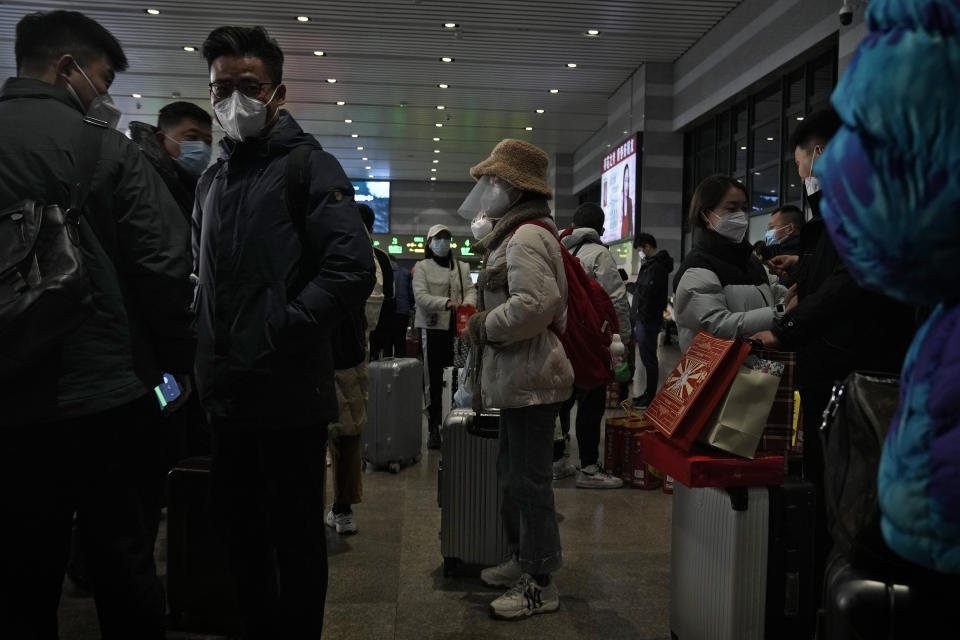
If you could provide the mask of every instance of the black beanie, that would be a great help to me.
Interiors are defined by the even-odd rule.
[[[605,215],[602,208],[597,203],[583,203],[577,209],[574,214],[573,219],[574,224],[578,227],[587,227],[596,230],[598,234],[602,231],[605,221]]]

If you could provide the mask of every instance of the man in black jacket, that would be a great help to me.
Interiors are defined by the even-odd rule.
[[[370,242],[353,199],[353,188],[338,162],[284,110],[283,52],[262,28],[222,27],[211,32],[201,48],[210,72],[210,95],[217,120],[227,133],[219,161],[202,176],[194,212],[194,242],[199,280],[196,301],[198,329],[197,382],[201,400],[213,423],[212,493],[214,514],[225,541],[247,638],[320,637],[327,582],[327,562],[323,505],[327,424],[339,416],[329,332],[346,314],[362,308],[376,281]],[[304,169],[287,176],[288,163],[304,147],[309,149]],[[302,179],[305,193],[286,193],[287,178]]]
[[[157,126],[135,121],[129,124],[131,137],[160,175],[171,194],[177,201],[186,220],[191,220],[196,187],[199,177],[207,167],[212,153],[212,118],[204,109],[190,102],[178,101],[169,104],[160,109]]]
[[[663,323],[663,316],[668,300],[668,278],[674,267],[674,261],[667,251],[658,249],[656,239],[649,233],[638,233],[633,244],[642,252],[644,259],[637,277],[633,299],[633,316],[637,318],[634,328],[634,334],[639,350],[640,357],[646,372],[646,387],[643,395],[633,400],[633,405],[637,407],[648,406],[657,392],[659,375],[659,365],[657,357],[657,339]]]
[[[181,375],[192,368],[194,349],[188,309],[191,298],[189,228],[159,178],[130,139],[103,127],[99,157],[81,219],[79,239],[92,287],[95,312],[25,376],[0,388],[3,463],[0,467],[0,504],[4,505],[0,535],[0,617],[5,635],[12,638],[56,637],[58,601],[68,553],[73,515],[76,510],[104,638],[163,638],[165,603],[155,569],[150,522],[159,518],[159,505],[151,502],[164,481],[158,401],[152,390],[162,381],[161,370]],[[70,185],[88,148],[82,144],[86,113],[103,122],[111,120],[107,92],[115,74],[126,69],[128,62],[117,40],[99,24],[78,12],[57,11],[26,15],[17,26],[15,49],[18,77],[6,80],[0,94],[0,210],[25,199],[68,206]]]

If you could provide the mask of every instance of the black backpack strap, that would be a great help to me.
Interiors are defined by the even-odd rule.
[[[287,299],[291,301],[307,282],[315,270],[314,260],[306,230],[306,220],[310,194],[309,157],[314,148],[312,145],[299,145],[288,154],[285,177],[285,200],[288,214],[300,240],[302,256],[297,275],[287,288]]]
[[[99,161],[102,142],[106,128],[98,121],[88,118],[84,118],[80,138],[80,152],[76,166],[76,173],[70,186],[70,215],[79,216],[90,190],[95,170]]]

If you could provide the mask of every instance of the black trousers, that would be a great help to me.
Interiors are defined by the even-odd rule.
[[[302,638],[319,638],[322,630],[328,577],[328,566],[324,519],[324,494],[326,425],[294,427],[243,420],[213,419],[212,504],[215,525],[223,541],[234,580],[237,604],[242,613],[245,639]]]
[[[101,413],[57,422],[2,429],[3,462],[0,466],[0,500],[3,522],[0,528],[0,624],[4,637],[26,640],[57,639],[57,610],[68,557],[74,513],[78,520],[78,542],[84,550],[103,640],[164,638],[165,597],[156,573],[153,545],[165,477],[164,440],[160,427],[157,397],[150,393],[135,401]]]
[[[833,541],[828,528],[825,504],[825,460],[823,447],[819,434],[819,428],[822,422],[822,415],[828,403],[832,390],[832,383],[802,386],[800,390],[803,414],[803,476],[815,485],[814,558],[814,601],[819,606],[822,601],[823,582],[825,576],[828,557],[833,547]],[[797,367],[802,366],[802,360]]]
[[[576,431],[581,467],[582,468],[598,463],[601,425],[606,406],[606,384],[589,390],[575,389],[573,394],[560,408],[561,427],[565,435],[569,433],[570,412],[574,405],[577,405]]]
[[[423,357],[428,374],[429,386],[429,418],[428,425],[431,430],[439,428],[442,418],[443,369],[453,365],[453,346],[455,334],[455,329],[442,330],[438,329],[425,329],[426,341],[423,347]]]

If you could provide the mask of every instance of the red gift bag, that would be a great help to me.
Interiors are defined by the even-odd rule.
[[[456,313],[457,335],[462,337],[467,328],[468,322],[471,316],[477,312],[477,308],[472,305],[460,305],[456,307]]]
[[[784,457],[759,453],[753,460],[698,445],[691,451],[684,451],[665,438],[658,432],[643,433],[644,456],[648,464],[656,468],[689,488],[708,487],[759,486],[781,484],[785,476]]]
[[[666,381],[644,413],[644,417],[661,433],[675,445],[686,451],[690,448],[732,383],[738,371],[751,349],[750,345],[740,340],[729,340],[717,338],[701,330],[695,337]]]

